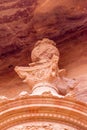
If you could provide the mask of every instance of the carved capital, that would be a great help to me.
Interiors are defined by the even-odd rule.
[[[47,39],[43,39],[43,40],[37,42],[35,45],[34,49],[32,51],[31,55],[32,63],[30,63],[28,67],[20,67],[16,66],[15,69],[15,70],[19,76],[19,77],[23,79],[23,82],[27,83],[28,85],[32,90],[32,94],[37,94],[35,95],[43,94],[45,92],[49,93],[49,92],[54,95],[58,95],[59,92],[62,95],[64,95],[68,92],[67,89],[68,84],[70,83],[67,84],[65,79],[63,78],[65,74],[65,70],[64,69],[60,70],[58,66],[59,56],[59,52],[55,45],[57,45],[51,40]],[[73,88],[73,83],[72,85],[70,84],[70,88]],[[59,87],[59,91],[58,89]]]

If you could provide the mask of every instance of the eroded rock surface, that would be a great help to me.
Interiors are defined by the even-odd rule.
[[[87,75],[87,22],[87,2],[86,0],[80,1],[82,0],[62,0],[64,1],[58,0],[60,1],[54,0],[2,0],[4,1],[0,1],[0,95],[9,96],[15,96],[15,95],[20,93],[20,91],[25,90],[29,91],[26,85],[22,83],[20,79],[18,77],[14,72],[14,67],[17,65],[27,65],[29,61],[31,61],[30,57],[29,56],[34,45],[36,41],[42,39],[46,37],[53,40],[57,43],[57,46],[59,49],[61,56],[59,63],[60,64],[60,68],[66,68],[68,71],[68,77],[77,78],[81,83],[79,84],[83,84],[85,92],[86,94],[87,88],[87,79],[86,81]],[[80,99],[82,98],[83,94],[84,94],[83,89],[79,89],[78,100],[80,94]],[[84,78],[78,78],[80,77],[86,77]],[[85,99],[86,102],[87,100],[87,99],[83,98]],[[85,83],[84,82],[85,79]]]

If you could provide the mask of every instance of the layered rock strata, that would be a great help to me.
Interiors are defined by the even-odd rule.
[[[87,78],[87,66],[86,68],[87,62],[87,36],[86,38],[87,32],[87,1],[85,0],[81,1],[73,0],[62,0],[64,1],[58,0],[60,1],[54,0],[4,0],[0,2],[0,95],[4,95],[9,97],[14,97],[15,95],[20,93],[20,91],[25,90],[29,91],[26,85],[22,83],[20,79],[18,78],[14,72],[14,67],[17,65],[27,65],[28,61],[31,61],[29,55],[34,45],[38,39],[42,39],[45,37],[49,38],[55,41],[60,51],[61,57],[59,62],[60,68],[66,68],[68,72],[68,77],[76,78],[80,81],[78,91],[79,92],[75,91],[78,98],[79,99],[86,102],[87,100],[86,98],[85,100],[87,89],[86,90]],[[19,62],[22,61],[21,63]]]

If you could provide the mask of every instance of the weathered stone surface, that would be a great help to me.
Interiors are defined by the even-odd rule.
[[[59,51],[57,47],[56,49],[56,43],[53,41],[47,38],[45,38],[37,42],[36,43],[31,53],[31,62],[33,63],[29,63],[29,65],[25,67],[20,66],[16,66],[15,69],[16,73],[18,74],[21,79],[23,79],[23,82],[27,83],[27,84],[31,90],[31,94],[34,95],[41,95],[46,94],[55,96],[59,97],[63,97],[66,96],[77,86],[78,82],[74,80],[66,78],[65,75],[65,69],[60,69],[58,64],[60,56],[59,55]]]
[[[25,90],[29,91],[26,85],[24,83],[23,86],[21,81],[13,71],[15,66],[18,65],[27,65],[27,64],[30,60],[30,53],[36,41],[41,39],[45,37],[49,38],[53,40],[57,43],[57,47],[59,48],[60,54],[61,57],[59,62],[60,66],[60,68],[66,68],[68,72],[68,77],[77,78],[84,86],[85,93],[87,90],[86,85],[84,85],[84,78],[79,78],[79,76],[84,75],[85,78],[86,79],[87,75],[87,35],[87,2],[86,0],[80,1],[82,0],[62,0],[64,1],[58,0],[6,0],[2,0],[4,1],[0,1],[0,91],[0,95],[11,96],[11,97],[23,90]],[[85,84],[87,84],[87,80],[86,80],[85,81]],[[80,92],[84,90],[82,89],[81,88]],[[79,99],[79,95],[78,93],[78,97]],[[82,92],[81,95],[83,95]]]
[[[82,103],[71,99],[63,98],[61,99],[57,97],[47,96],[33,96],[25,95],[27,96],[16,97],[16,98],[1,102],[0,103],[0,130],[59,130],[81,130],[87,130],[87,104]]]

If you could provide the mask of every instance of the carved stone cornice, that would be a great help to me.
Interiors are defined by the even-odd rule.
[[[63,128],[66,128],[70,130],[78,130],[76,129],[83,130],[87,130],[87,104],[82,103],[74,100],[72,99],[63,98],[61,99],[57,97],[49,96],[29,96],[28,94],[24,96],[19,96],[14,99],[9,99],[11,100],[4,101],[1,103],[0,104],[0,130],[19,130],[19,126],[21,126],[20,130],[29,130],[27,129],[31,126],[31,130],[34,128],[42,128],[47,125],[50,128],[48,129],[52,128],[52,130],[56,130],[55,126],[54,128],[54,123],[62,128],[60,130]],[[50,126],[46,124],[47,123],[52,125]],[[45,128],[44,128],[44,130],[49,130]],[[31,125],[31,123],[34,123],[34,126],[33,124]],[[42,123],[42,125],[39,124]],[[36,121],[36,125],[35,123]]]

